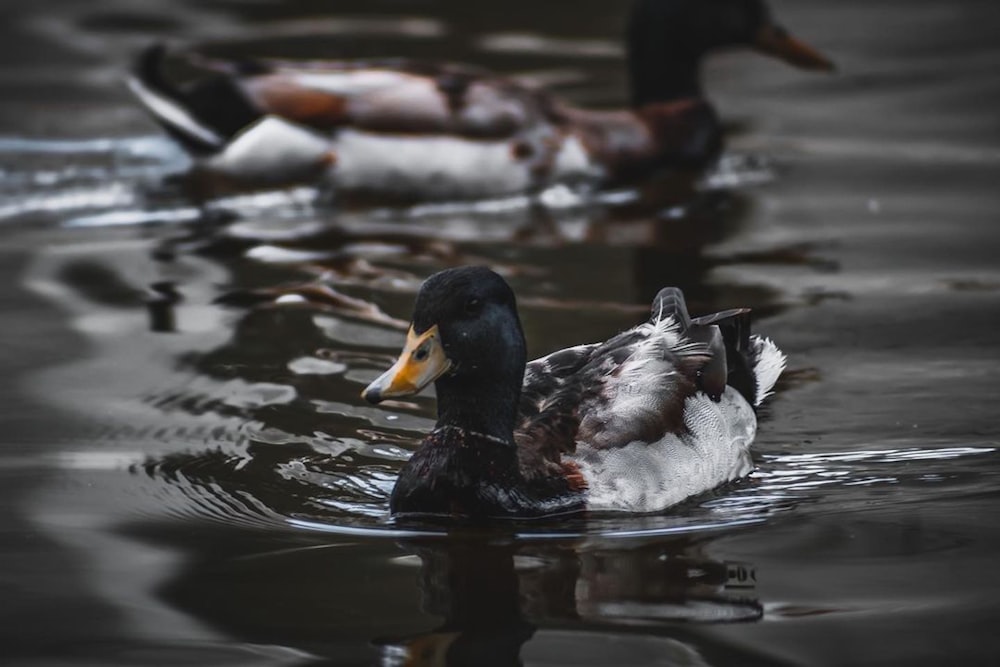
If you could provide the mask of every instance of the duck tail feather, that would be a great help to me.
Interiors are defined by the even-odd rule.
[[[768,337],[752,336],[750,340],[753,369],[755,381],[755,407],[760,405],[772,392],[775,384],[786,366],[787,357]]]
[[[218,151],[224,144],[224,138],[192,113],[188,108],[186,95],[165,77],[163,71],[163,62],[166,55],[166,46],[161,43],[155,43],[142,51],[136,59],[127,80],[127,85],[143,106],[164,129],[193,153],[210,153]]]
[[[785,365],[785,356],[770,339],[751,335],[751,311],[747,308],[737,308],[699,317],[692,320],[694,326],[712,325],[718,328],[722,335],[727,365],[727,384],[741,393],[753,406],[758,407],[770,394]]]
[[[658,292],[652,303],[650,323],[657,324],[668,318],[673,318],[680,327],[682,332],[687,330],[691,322],[683,293],[678,287],[665,287]]]
[[[679,288],[667,287],[658,293],[652,304],[650,324],[663,335],[674,334],[678,340],[672,340],[672,352],[680,356],[707,357],[708,361],[699,369],[699,386],[716,400],[728,384],[745,397],[750,404],[756,407],[770,394],[786,363],[786,357],[771,340],[751,334],[751,310],[747,308],[735,308],[693,318],[689,315],[683,294]]]
[[[742,352],[749,349],[750,337],[751,310],[747,308],[737,308],[697,317],[692,319],[693,324],[702,326],[715,325],[719,327],[727,344]]]

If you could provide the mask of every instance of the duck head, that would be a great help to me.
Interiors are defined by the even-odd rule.
[[[714,50],[733,47],[747,47],[780,59],[802,69],[828,71],[834,68],[833,63],[819,52],[793,36],[773,19],[770,9],[763,0],[636,0],[628,27],[627,41],[633,105],[637,107],[650,103],[665,102],[685,97],[700,96],[699,66],[702,58]]]
[[[462,267],[433,274],[422,286],[416,300],[412,321],[402,353],[393,366],[365,389],[362,395],[368,402],[377,403],[385,399],[414,395],[434,381],[438,400],[438,425],[457,425],[506,440],[511,437],[526,361],[526,348],[513,291],[499,275],[484,267]]]

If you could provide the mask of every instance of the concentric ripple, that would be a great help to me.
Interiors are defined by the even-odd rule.
[[[310,435],[293,435],[269,425],[247,426],[238,445],[152,459],[132,469],[176,490],[180,504],[214,519],[237,522],[263,522],[301,530],[392,539],[441,536],[463,527],[460,521],[392,520],[387,514],[388,498],[401,465],[420,440],[420,432],[359,429],[355,437],[335,437],[318,431]],[[521,540],[557,540],[585,538],[625,539],[711,531],[757,523],[804,505],[835,508],[883,506],[969,492],[971,488],[991,483],[976,471],[984,457],[996,457],[995,446],[939,447],[905,446],[844,452],[788,454],[761,452],[758,469],[748,479],[693,500],[667,513],[643,516],[612,514],[555,517],[509,523]],[[909,490],[905,495],[886,492],[902,485]]]

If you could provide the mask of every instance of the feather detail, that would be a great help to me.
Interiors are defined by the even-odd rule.
[[[577,492],[581,492],[586,490],[588,486],[585,476],[577,463],[568,459],[562,462],[562,470],[570,489]]]
[[[753,409],[737,391],[728,387],[718,403],[699,393],[688,397],[683,405],[684,429],[666,432],[651,441],[637,441],[611,449],[598,449],[581,445],[573,459],[588,482],[587,505],[590,510],[608,511],[657,512],[749,473],[753,466],[749,452],[756,430],[756,420]]]
[[[753,368],[756,384],[756,397],[755,406],[759,406],[763,400],[773,393],[773,388],[786,366],[786,355],[767,337],[751,336],[751,354],[754,361]]]
[[[679,322],[673,317],[661,317],[655,321],[643,324],[610,340],[595,353],[591,368],[596,372],[584,381],[592,388],[581,404],[581,422],[578,439],[598,448],[615,448],[636,440],[650,441],[665,431],[683,428],[683,407],[685,398],[697,391],[697,372],[710,358],[706,346],[683,338]]]
[[[577,380],[579,371],[590,359],[591,353],[600,345],[590,344],[561,350],[527,364],[520,398],[519,419],[514,435],[520,454],[520,464],[526,477],[548,474],[560,469],[563,463],[562,454],[574,452],[579,424],[579,408],[583,386]]]
[[[616,336],[604,343],[580,346],[557,352],[530,363],[526,371],[521,408],[522,419],[514,433],[519,444],[531,453],[529,460],[540,458],[559,464],[561,454],[574,452],[578,439],[599,447],[616,447],[636,439],[647,439],[674,427],[683,427],[683,398],[695,392],[697,372],[709,359],[709,350],[704,344],[684,338],[679,320],[661,312],[654,319]]]
[[[559,468],[575,488],[577,476],[584,481],[590,509],[640,511],[656,511],[748,473],[753,466],[748,452],[757,428],[754,408],[770,394],[786,360],[770,339],[749,335],[749,310],[739,308],[691,319],[681,291],[667,287],[653,301],[650,320],[601,343],[560,350],[527,365],[520,424],[514,436],[522,452],[522,467],[551,474]],[[727,365],[736,375],[731,376],[741,386],[727,386]],[[746,375],[755,386],[743,390],[741,380]],[[702,384],[711,381],[712,390]]]

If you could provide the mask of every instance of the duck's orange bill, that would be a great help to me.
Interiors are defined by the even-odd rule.
[[[835,69],[834,63],[814,48],[792,36],[784,29],[778,26],[769,25],[760,29],[754,44],[755,50],[773,56],[802,69],[814,70],[831,71]]]
[[[453,363],[446,357],[440,341],[438,326],[436,325],[419,335],[414,332],[412,325],[408,332],[405,345],[398,359],[393,366],[369,385],[361,394],[364,399],[372,403],[378,403],[387,398],[401,397],[416,394],[451,368]]]

